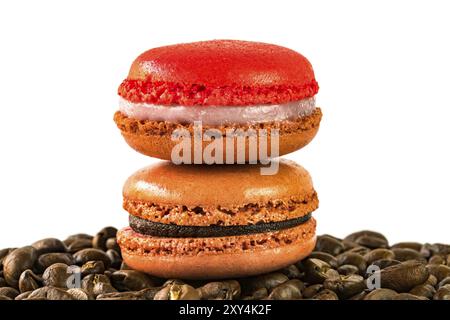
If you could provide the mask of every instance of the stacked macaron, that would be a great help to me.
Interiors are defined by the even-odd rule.
[[[290,153],[308,144],[317,132],[321,118],[321,110],[315,106],[314,95],[319,91],[311,65],[307,59],[295,51],[279,46],[253,42],[223,40],[221,41],[208,41],[160,47],[144,52],[132,64],[128,76],[119,87],[119,110],[115,114],[114,119],[127,143],[133,148],[146,155],[167,160],[172,159],[172,153],[178,142],[171,137],[175,129],[184,129],[192,134],[195,121],[201,121],[203,133],[209,129],[217,130],[225,135],[227,129],[242,130],[265,128],[269,131],[275,129],[279,131],[279,155]],[[250,138],[246,137],[244,149],[246,161],[251,158],[249,154]],[[203,150],[212,141],[202,141]],[[236,142],[233,149],[237,152],[238,145]],[[259,151],[255,156],[259,159]]]
[[[163,161],[138,171],[127,180],[123,189],[124,207],[128,212],[130,226],[119,232],[118,239],[125,263],[131,267],[160,277],[190,279],[223,278],[253,275],[274,270],[291,264],[307,255],[313,250],[315,242],[315,221],[310,215],[318,206],[318,199],[307,170],[292,162],[281,159],[274,174],[262,174],[263,164],[240,165],[235,163],[262,161],[298,150],[310,142],[318,131],[322,113],[314,102],[318,87],[311,65],[305,57],[287,48],[263,43],[229,40],[216,40],[168,46],[152,49],[142,54],[133,62],[128,76],[119,87],[119,109],[113,117],[127,143],[136,150],[146,155],[170,161]],[[261,137],[266,138],[268,143],[263,145]],[[180,132],[185,141],[180,143]],[[217,147],[220,140],[224,146]],[[196,140],[198,136],[207,139]]]

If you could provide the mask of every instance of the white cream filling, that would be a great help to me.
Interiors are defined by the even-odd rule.
[[[239,124],[250,124],[289,120],[294,119],[312,114],[316,106],[314,97],[282,104],[270,105],[230,106],[167,106],[144,103],[134,103],[119,97],[119,111],[129,117],[138,120],[163,121],[178,123],[192,123],[195,121],[201,121],[204,125]]]

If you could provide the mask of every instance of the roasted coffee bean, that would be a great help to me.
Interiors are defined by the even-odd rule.
[[[5,287],[9,285],[7,284],[5,279],[2,277],[0,277],[0,287]]]
[[[211,282],[201,285],[197,290],[199,294],[201,299],[206,300],[232,300],[240,298],[241,294],[241,287],[239,282],[235,280],[226,280],[224,281]]]
[[[155,282],[151,277],[144,273],[138,271],[132,270],[119,270],[112,273],[110,279],[113,286],[120,291],[137,291],[141,290],[145,288],[153,287],[155,286]]]
[[[106,242],[106,249],[110,250],[108,249],[114,250],[120,253],[121,250],[120,249],[119,245],[118,245],[116,237],[110,237]]]
[[[92,242],[93,236],[83,233],[78,233],[80,234],[75,234],[70,236],[63,241],[63,242],[67,247],[74,242],[78,240],[88,240]]]
[[[38,255],[41,255],[47,253],[66,252],[66,247],[64,243],[58,239],[54,238],[47,238],[35,242],[31,245],[36,249]]]
[[[422,248],[423,245],[421,243],[415,242],[399,242],[401,243],[397,243],[391,246],[391,249],[398,248],[406,248],[414,250],[418,252],[420,252]]]
[[[280,272],[287,276],[290,279],[298,279],[302,277],[303,275],[296,265],[291,265],[289,266],[284,268],[280,270]]]
[[[75,298],[64,290],[63,289],[49,286],[45,287],[43,287],[35,290],[29,294],[27,298],[23,299],[26,300],[75,300]]]
[[[440,281],[438,285],[438,289],[439,288],[445,285],[450,284],[450,277],[446,277]],[[437,278],[436,281],[437,283]]]
[[[70,253],[75,253],[79,251],[84,249],[88,249],[92,248],[92,240],[88,239],[77,239],[69,244],[67,247],[67,251]]]
[[[89,300],[89,295],[83,289],[79,288],[72,288],[65,291],[69,294],[76,300]]]
[[[431,257],[430,258],[428,261],[429,264],[444,264],[445,266],[446,262],[446,261],[443,256],[439,255],[435,255]]]
[[[304,283],[297,279],[292,279],[281,284],[274,288],[268,297],[268,299],[273,300],[296,300],[302,298],[302,291],[305,287]]]
[[[419,261],[426,262],[426,259],[422,257],[422,256],[419,252],[412,249],[406,248],[395,248],[391,250],[393,251],[395,255],[395,259],[402,262],[410,260],[415,260]]]
[[[106,276],[102,274],[92,274],[85,276],[82,280],[81,287],[86,293],[91,294],[95,285],[96,284],[101,282],[106,283],[111,283],[109,278]]]
[[[256,290],[252,293],[252,295],[244,297],[243,300],[262,300],[267,298],[268,296],[268,292],[266,288],[260,288]]]
[[[338,271],[334,269],[329,269],[329,270],[325,272],[325,280],[327,279],[331,279],[338,278],[340,275]]]
[[[450,253],[450,245],[440,244],[439,243],[431,244],[427,243],[422,246],[421,252],[423,256],[427,258],[434,255],[446,255]]]
[[[241,294],[241,288],[240,283],[236,280],[226,280],[223,282],[226,282],[231,288],[232,296],[233,300],[238,299],[240,298]]]
[[[101,250],[106,251],[107,247],[106,248],[106,243],[109,238],[112,238],[116,237],[117,229],[113,227],[105,227],[96,234],[92,241],[92,247],[96,249],[100,249]]]
[[[332,268],[328,263],[322,260],[315,258],[308,258],[305,260],[301,261],[301,268],[305,273],[305,277],[306,282],[313,284],[314,283],[322,283],[326,278],[325,273]]]
[[[328,253],[315,251],[311,253],[308,258],[312,258],[319,259],[328,263],[332,268],[336,268],[338,267],[338,263],[336,257]]]
[[[450,254],[450,245],[447,244],[435,243],[434,246],[437,250],[435,253],[435,254],[446,255]]]
[[[201,299],[204,300],[233,300],[233,294],[232,289],[229,283],[223,282],[211,282],[204,285],[197,289]]]
[[[109,258],[111,262],[111,267],[116,268],[120,268],[122,261],[122,259],[118,252],[114,250],[110,249],[106,251],[106,254]]]
[[[103,274],[105,275],[109,278],[110,278],[112,274],[116,271],[118,270],[114,269],[113,270],[115,271],[111,271],[110,269],[106,270],[105,270]]]
[[[120,266],[120,270],[130,270],[133,268],[130,268],[130,267],[126,265],[126,263],[122,261],[121,265]]]
[[[390,289],[383,288],[379,288],[372,291],[367,294],[364,298],[364,300],[394,300],[394,298],[399,294],[395,291]]]
[[[117,288],[116,290],[110,283],[99,282],[94,285],[93,290],[92,292],[95,297],[101,294],[117,292]]]
[[[99,261],[101,260],[97,261],[89,261],[83,264],[80,270],[81,272],[82,277],[83,277],[90,274],[103,274],[105,271],[105,267],[103,261]]]
[[[347,264],[356,266],[358,269],[360,274],[364,274],[366,271],[367,265],[366,261],[363,256],[357,253],[349,252],[344,252],[336,257],[337,259],[338,265],[341,266]]]
[[[19,278],[23,271],[27,270],[32,268],[37,258],[37,251],[31,246],[28,246],[16,249],[7,255],[3,262],[4,277],[6,281],[9,285],[13,287],[18,288]]]
[[[315,251],[325,252],[335,256],[343,252],[344,250],[344,246],[341,241],[338,240],[328,235],[318,236],[316,244]]]
[[[14,300],[6,296],[2,295],[0,295],[0,300]]]
[[[443,288],[445,290],[450,290],[450,284],[446,284],[442,286],[438,289],[442,289]]]
[[[434,287],[436,286],[437,282],[438,282],[436,277],[434,275],[430,274],[428,278],[424,284],[428,284]]]
[[[23,300],[27,298],[28,298],[28,296],[34,291],[29,291],[21,293],[17,296],[16,296],[14,300]]]
[[[357,244],[357,243],[351,241],[345,240],[341,240],[342,243],[344,247],[344,251],[348,251],[359,247],[362,247]]]
[[[18,286],[21,293],[27,292],[28,291],[32,291],[37,289],[41,286],[42,280],[42,278],[41,278],[35,274],[34,274],[32,270],[28,269],[23,272],[22,273],[19,279],[19,283]]]
[[[3,268],[3,262],[6,256],[10,253],[16,249],[14,248],[4,248],[6,249],[1,249],[0,252],[0,270],[4,269]]]
[[[385,236],[380,233],[367,230],[363,231],[356,232],[347,236],[344,240],[354,242],[362,246],[367,247],[372,249],[379,248],[388,248],[388,241]]]
[[[357,253],[363,256],[370,252],[370,249],[362,246],[357,245],[359,246],[353,248],[349,250],[346,250],[346,252],[353,253]]]
[[[343,239],[340,238],[329,234],[324,234],[321,236],[326,236],[334,239],[340,242],[343,242]]]
[[[400,264],[394,266],[388,267],[380,271],[380,276],[381,284],[382,288],[386,288],[394,290],[398,292],[407,292],[416,286],[423,283],[428,279],[429,273],[426,266],[422,263],[418,261],[407,261]]]
[[[105,268],[109,268],[111,261],[107,254],[104,252],[98,249],[84,249],[82,250],[77,252],[73,255],[75,259],[77,265],[82,265],[89,261],[94,261],[99,260],[103,262],[105,267]]]
[[[450,267],[450,254],[448,254],[446,260],[446,265]]]
[[[143,289],[139,291],[127,292],[119,292],[107,293],[98,295],[96,299],[99,300],[153,300],[155,296],[155,294],[161,289],[160,288],[153,288],[149,288]]]
[[[423,244],[419,252],[423,257],[428,259],[428,258],[432,256],[434,250],[431,248],[434,246],[428,243],[424,243],[426,244]]]
[[[311,298],[324,289],[323,284],[316,284],[306,287],[303,291],[303,296],[305,299],[309,299]]]
[[[372,262],[371,266],[372,265],[379,267],[380,269],[384,269],[388,267],[400,264],[401,262],[397,260],[381,259],[382,260],[377,260],[373,262]]]
[[[289,280],[287,276],[279,272],[271,273],[243,280],[245,285],[241,286],[246,288],[246,293],[251,293],[260,288],[265,288],[270,291],[277,286]]]
[[[75,264],[75,260],[71,254],[67,253],[49,253],[39,256],[37,263],[37,269],[41,272],[42,272],[47,268],[53,264],[58,263],[63,263],[67,265],[71,265]]]
[[[431,299],[436,292],[436,289],[432,286],[428,284],[421,284],[423,285],[419,285],[410,290],[409,293],[414,295],[417,296],[425,297],[426,298]]]
[[[61,263],[57,263],[48,267],[44,272],[42,276],[43,283],[45,286],[49,286],[63,288],[68,288],[68,279],[71,275],[68,271],[68,265]]]
[[[262,288],[255,290],[252,295],[252,297],[256,300],[261,300],[267,298],[269,293],[267,289],[265,288]]]
[[[358,275],[350,275],[348,276],[341,276],[337,278],[326,279],[323,284],[325,289],[331,290],[337,294],[340,299],[346,299],[357,294],[365,289],[366,289],[366,285],[365,281],[363,277]]]
[[[0,289],[0,296],[5,296],[11,298],[9,299],[14,299],[15,297],[19,295],[19,291],[11,287],[3,287],[1,288]]]
[[[324,289],[312,297],[312,299],[317,300],[339,300],[339,299],[335,292],[332,291],[328,289]]]
[[[169,286],[173,284],[177,284],[180,285],[185,284],[185,282],[179,279],[169,279],[167,280],[163,283],[161,287],[164,287]]]
[[[365,291],[363,291],[349,298],[349,300],[364,300],[365,296],[366,298],[367,292]]]
[[[146,300],[153,300],[156,294],[159,290],[158,286],[153,288],[149,288],[143,289],[137,292],[140,296],[141,296]]]
[[[102,274],[90,274],[83,278],[81,282],[81,288],[90,296],[96,297],[101,294],[109,293],[118,291],[111,284],[110,279],[106,276]]]
[[[335,270],[331,268],[329,264],[321,260],[312,258],[313,259],[307,259],[304,262],[305,277],[305,281],[310,284],[322,283],[328,278],[339,277],[339,273]]]
[[[428,300],[428,298],[420,296],[415,295],[410,293],[401,293],[397,295],[396,295],[393,300]]]
[[[433,297],[433,300],[450,300],[450,285],[448,284],[446,284],[438,289],[436,293]]]
[[[429,264],[428,263],[427,268],[430,274],[434,275],[437,279],[439,283],[441,281],[445,278],[450,276],[450,267],[449,267],[445,265],[437,265]]]
[[[200,296],[197,290],[191,286],[186,284],[181,285],[177,284],[173,284],[163,288],[157,292],[154,298],[156,300],[200,300]]]
[[[393,260],[395,259],[395,255],[393,251],[387,249],[381,248],[376,249],[372,250],[364,255],[364,257],[368,265],[372,264],[374,261],[381,260]]]
[[[339,274],[344,275],[359,274],[360,270],[356,266],[348,264],[345,264],[338,267],[337,272],[338,270]]]

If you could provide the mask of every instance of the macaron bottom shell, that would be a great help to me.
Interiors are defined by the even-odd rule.
[[[129,227],[122,229],[117,236],[124,262],[131,268],[162,278],[200,279],[222,279],[232,277],[240,277],[256,275],[273,271],[295,263],[308,255],[313,251],[316,240],[315,233],[316,221],[312,218],[306,222],[295,227],[271,232],[229,237],[205,238],[167,238],[147,236],[135,232]]]
[[[296,120],[289,120],[271,123],[265,123],[256,128],[247,125],[221,126],[203,126],[203,132],[208,129],[216,129],[222,132],[223,140],[223,155],[222,159],[224,164],[230,158],[237,162],[239,154],[243,154],[246,162],[256,159],[250,159],[250,139],[245,136],[245,149],[238,151],[238,145],[237,138],[233,138],[233,144],[232,148],[227,147],[226,140],[226,130],[231,129],[243,130],[245,133],[250,129],[267,129],[266,146],[267,144],[266,158],[281,156],[293,152],[302,148],[311,142],[316,135],[319,129],[322,113],[320,108],[316,108],[311,115],[300,117]],[[140,121],[126,116],[119,111],[114,114],[114,120],[122,135],[130,147],[143,154],[148,156],[165,160],[172,160],[172,151],[181,142],[172,140],[172,133],[177,129],[184,129],[191,133],[191,146],[194,146],[193,124],[181,124],[158,121]],[[270,133],[272,129],[278,129],[278,152],[274,153],[271,149],[272,144]],[[207,146],[212,142],[203,140],[201,150],[202,154]],[[261,160],[259,146],[256,152],[257,160]],[[194,161],[194,147],[192,147],[191,154],[192,164]],[[231,150],[232,156],[226,154]],[[201,160],[205,164],[205,158]]]

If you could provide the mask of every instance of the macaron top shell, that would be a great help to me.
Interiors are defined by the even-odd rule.
[[[266,43],[232,40],[214,40],[173,45],[155,48],[147,51],[140,55],[132,64],[128,76],[119,87],[119,95],[132,102],[142,102],[163,105],[237,105],[276,104],[303,99],[314,96],[318,92],[318,87],[311,64],[304,56],[288,48]]]
[[[224,207],[239,206],[250,204],[266,203],[277,200],[304,199],[311,197],[315,193],[310,175],[304,168],[291,161],[282,159],[279,164],[279,171],[274,175],[260,175],[261,165],[224,165],[204,166],[176,165],[169,162],[160,162],[140,170],[131,176],[126,182],[123,189],[124,199],[139,201],[152,204],[184,206],[215,207],[219,206]]]

